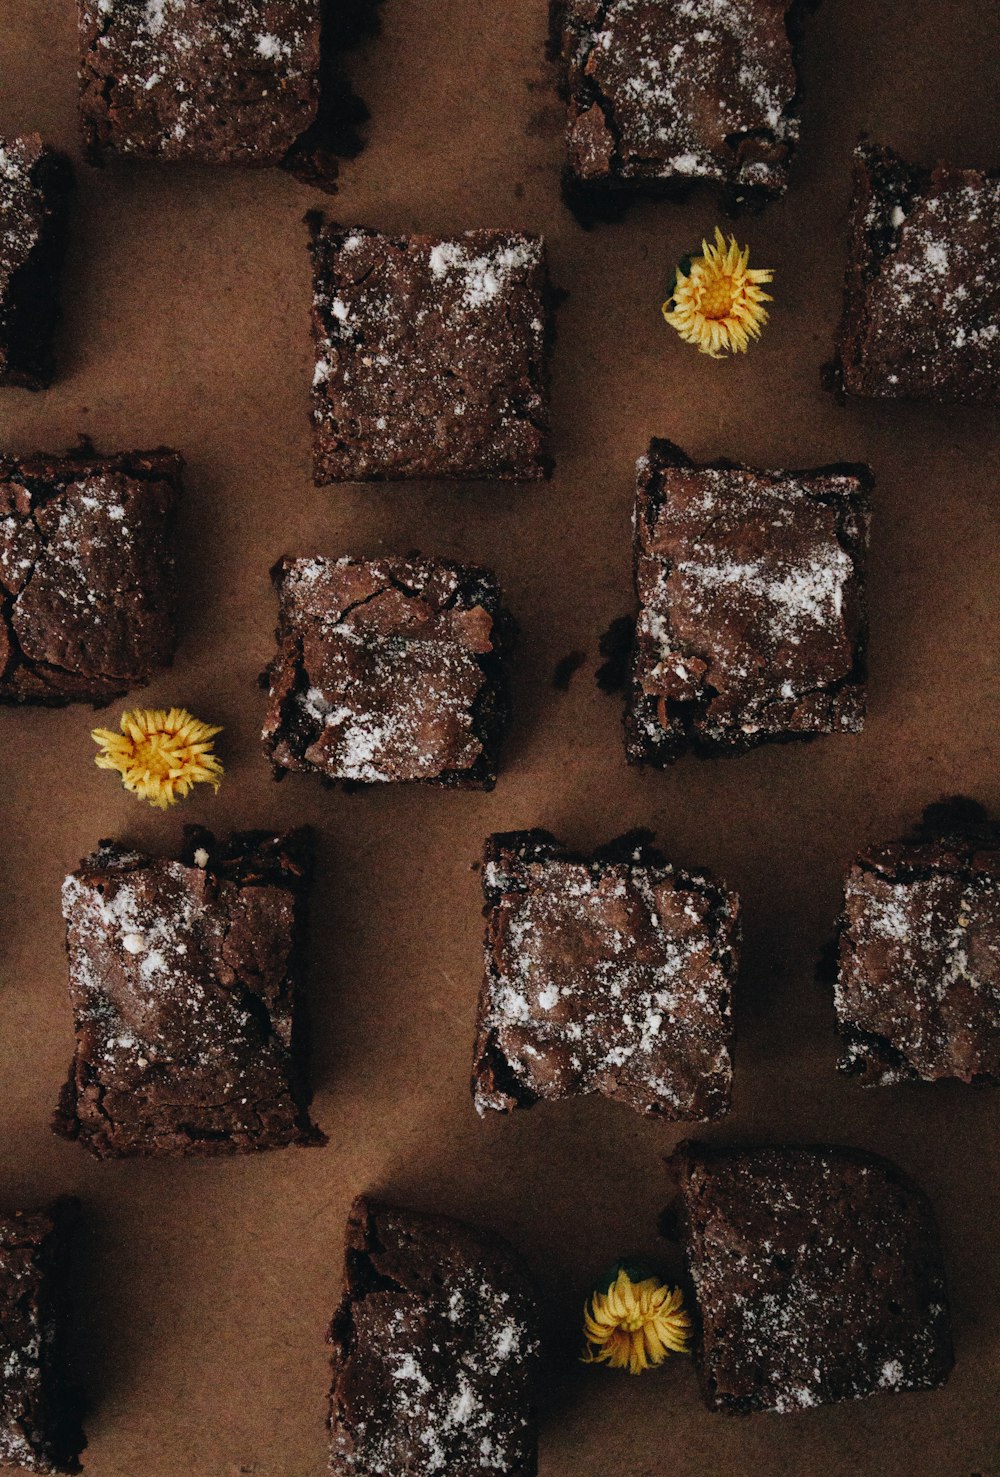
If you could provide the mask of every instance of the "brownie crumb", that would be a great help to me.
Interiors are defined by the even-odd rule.
[[[573,677],[586,660],[586,652],[581,650],[574,650],[563,657],[556,663],[552,678],[552,685],[555,690],[565,692],[569,690]]]
[[[599,650],[605,660],[595,673],[595,680],[600,690],[608,696],[623,692],[628,685],[632,650],[634,642],[636,622],[634,616],[624,616],[615,619],[600,637]]]

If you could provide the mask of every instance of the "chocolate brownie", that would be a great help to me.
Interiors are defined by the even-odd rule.
[[[854,191],[843,312],[830,383],[851,396],[998,405],[1000,396],[1000,173],[938,165],[933,171],[908,164],[891,150],[864,142],[854,154]]]
[[[77,1211],[76,1202],[66,1199],[43,1212],[0,1214],[0,1464],[36,1473],[79,1473],[79,1454],[86,1445],[81,1422],[83,1402],[67,1378],[68,1284],[68,1245]]]
[[[320,98],[321,32],[325,0],[79,0],[81,121],[87,157],[98,164],[113,155],[259,165],[279,164],[316,117]]]
[[[513,641],[513,622],[502,606],[499,588],[490,571],[412,555],[407,558],[285,558],[274,571],[279,597],[278,651],[265,677],[270,691],[262,741],[277,778],[292,770],[317,772],[328,780],[356,783],[412,781],[489,790],[495,783],[499,750],[508,711],[504,662]]]
[[[544,246],[541,237],[502,230],[478,230],[447,238],[414,235],[397,239],[369,229],[342,229],[314,216],[313,227],[315,373],[313,381],[314,465],[316,483],[416,478],[536,479],[548,474],[548,393],[549,293]]]
[[[365,1477],[405,1473],[409,1477],[533,1477],[537,1470],[537,1438],[534,1388],[539,1344],[536,1294],[512,1250],[498,1238],[445,1217],[419,1214],[358,1198],[348,1220],[343,1297],[328,1334],[333,1351],[333,1382],[330,1401],[331,1472],[339,1477]]]
[[[76,1024],[76,1052],[53,1124],[56,1133],[79,1141],[98,1158],[233,1153],[323,1141],[307,1117],[308,1094],[300,1061],[305,897],[312,853],[307,833],[240,832],[217,844],[210,833],[188,827],[180,861],[152,858],[105,840],[63,887],[71,1000]]]
[[[721,183],[730,206],[759,205],[784,192],[799,130],[796,40],[804,4],[778,0],[583,0],[553,0],[552,45],[560,58],[568,110],[566,188],[571,203],[626,198],[629,193],[676,195],[699,180]]]
[[[910,837],[864,849],[847,877],[834,1004],[844,1047],[840,1068],[868,1085],[948,1079],[1000,1083],[1000,828],[990,823],[984,810],[969,801],[958,810],[955,803],[929,809],[925,823]]]
[[[866,465],[839,465],[799,471],[760,471],[724,461],[697,465],[669,441],[655,440],[639,463],[635,524],[635,582],[640,605],[625,720],[627,758],[632,763],[667,764],[689,747],[702,754],[740,751],[763,742],[861,730],[865,713],[867,624],[864,583],[872,477]]]
[[[79,700],[101,705],[148,681],[155,671],[171,663],[175,643],[174,510],[181,488],[182,459],[173,451],[135,452],[103,457],[86,450],[62,458],[40,454],[21,461],[0,455],[0,703],[61,704]]]
[[[737,970],[738,899],[706,877],[675,871],[642,833],[624,837],[589,859],[570,852],[543,830],[495,834],[486,843],[483,889],[486,901],[485,975],[479,1005],[472,1088],[478,1112],[531,1106],[538,1101],[597,1093],[644,1113],[676,1121],[720,1118],[730,1107],[732,1032],[731,996]]]
[[[15,385],[34,390],[45,388],[53,377],[53,335],[58,314],[57,285],[66,245],[66,204],[71,185],[70,164],[45,146],[37,133],[0,140],[0,385]]]
[[[689,1141],[679,1146],[669,1163],[678,1183],[686,1262],[696,1305],[694,1358],[704,1399],[709,1408],[735,1414],[757,1411],[788,1412],[881,1392],[935,1388],[945,1382],[953,1363],[947,1296],[941,1255],[931,1207],[923,1193],[890,1162],[855,1149],[823,1146],[731,1149]]]

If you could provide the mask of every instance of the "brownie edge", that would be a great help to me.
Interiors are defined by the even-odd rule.
[[[737,1415],[761,1410],[784,1413],[888,1391],[932,1389],[944,1384],[954,1362],[944,1269],[933,1213],[925,1194],[887,1159],[856,1149],[827,1145],[732,1148],[686,1140],[667,1161],[679,1195],[679,1223],[695,1316],[694,1358],[704,1401],[710,1409]]]
[[[451,1219],[396,1208],[361,1197],[354,1202],[347,1225],[343,1295],[327,1336],[333,1350],[329,1418],[330,1470],[334,1477],[376,1477],[393,1472],[413,1477],[535,1477],[537,1470],[537,1420],[534,1389],[539,1348],[537,1294],[514,1252],[500,1238]]]
[[[35,1473],[76,1473],[80,1471],[79,1455],[87,1443],[82,1429],[83,1397],[69,1380],[67,1351],[69,1316],[69,1245],[79,1214],[78,1202],[67,1196],[43,1211],[0,1214],[0,1463]]]

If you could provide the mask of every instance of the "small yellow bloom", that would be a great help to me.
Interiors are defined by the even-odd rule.
[[[93,729],[92,737],[103,749],[94,759],[98,767],[117,771],[122,777],[125,788],[162,811],[188,795],[196,783],[210,783],[217,792],[224,771],[213,751],[212,740],[222,729],[204,724],[182,708],[173,708],[168,711],[135,709],[123,713],[120,724],[121,734],[105,729]]]
[[[757,338],[769,317],[762,303],[773,300],[759,285],[773,281],[772,270],[748,268],[749,246],[740,251],[735,238],[731,236],[727,245],[721,230],[716,226],[714,246],[702,241],[702,255],[685,260],[677,269],[671,296],[662,306],[663,317],[686,341],[697,345],[702,353],[718,359],[726,353],[745,352],[752,338]]]
[[[681,1292],[661,1283],[654,1277],[634,1282],[624,1267],[620,1267],[606,1292],[595,1292],[585,1307],[584,1326],[586,1345],[582,1360],[587,1363],[599,1362],[637,1374],[662,1363],[670,1352],[687,1353],[690,1334],[690,1319],[683,1307]]]

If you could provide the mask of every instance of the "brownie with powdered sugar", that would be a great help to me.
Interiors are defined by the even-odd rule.
[[[330,1328],[333,1374],[329,1413],[331,1472],[339,1477],[441,1477],[533,1477],[537,1470],[536,1383],[539,1348],[537,1293],[513,1251],[499,1238],[443,1216],[425,1215],[359,1198],[353,1206],[347,1226],[343,1296]]]
[[[149,856],[106,841],[65,880],[62,896],[76,1037],[75,1057],[52,1125],[58,1134],[78,1141],[98,1158],[229,1154],[323,1142],[308,1116],[309,1095],[302,1064],[301,997],[304,975],[305,895],[312,863],[308,833],[245,832],[219,842],[200,828],[187,828],[183,853],[178,860]]]
[[[313,380],[314,469],[317,483],[416,478],[519,480],[543,478],[549,471],[548,439],[549,417],[548,368],[550,296],[543,239],[513,231],[477,230],[447,238],[416,235],[394,238],[369,229],[342,229],[313,218],[315,370]]]
[[[451,787],[492,789],[508,712],[506,662],[514,637],[514,623],[504,608],[497,581],[488,570],[413,555],[405,558],[285,558],[273,572],[279,596],[278,650],[266,674],[268,705],[263,731],[263,746],[278,778],[290,771],[312,771],[332,782],[371,784],[412,781]]]
[[[1000,173],[941,165],[931,170],[911,165],[890,149],[863,142],[854,157],[854,189],[843,312],[829,383],[849,396],[992,405],[1000,404]]]
[[[92,162],[101,163],[114,156],[249,165],[280,164],[316,119],[320,105],[324,0],[79,0],[81,121],[86,151]]]
[[[921,826],[910,837],[868,847],[856,859],[847,877],[839,937],[839,964],[834,992],[836,1016],[844,1047],[839,1067],[866,1085],[885,1085],[908,1081],[1000,1082],[1000,829],[974,801],[955,801],[929,809]]]
[[[58,280],[66,245],[66,207],[71,184],[71,170],[67,161],[44,145],[39,134],[0,138],[0,385],[12,385],[34,390],[46,388],[53,376],[53,337],[58,315]]]
[[[780,0],[552,0],[552,46],[560,60],[567,110],[565,186],[570,203],[591,206],[625,201],[631,194],[679,195],[701,180],[720,184],[730,207],[756,207],[785,192],[799,129],[796,51],[803,4]]]
[[[483,875],[486,923],[484,980],[479,1003],[472,1086],[477,1111],[504,1111],[566,1097],[599,1094],[651,1116],[692,1121],[718,1118],[729,1109],[732,1075],[732,993],[737,971],[738,898],[705,876],[675,870],[644,836],[626,836],[589,858],[572,853],[547,832],[536,830],[493,835],[487,842]]]
[[[697,465],[669,441],[655,440],[639,462],[635,522],[635,579],[639,605],[625,715],[626,750],[630,763],[667,764],[689,748],[703,754],[737,752],[764,742],[860,731],[865,717],[867,624],[865,582],[871,472],[865,465],[839,465],[799,471],[761,471],[724,461]]]
[[[64,457],[37,455],[21,460],[0,455],[0,703],[56,705],[76,701],[104,704],[147,681],[172,660],[175,642],[174,516],[181,489],[182,458],[168,449],[101,456],[87,449]]]
[[[732,1148],[687,1141],[668,1160],[679,1194],[679,1222],[695,1313],[694,1359],[704,1400],[710,1409],[736,1414],[763,1411],[786,1413],[879,1393],[933,1389],[945,1383],[954,1361],[945,1275],[933,1213],[924,1193],[890,1162],[859,1150],[828,1146]]]
[[[86,1445],[82,1427],[83,1400],[69,1379],[69,1248],[78,1209],[76,1202],[65,1198],[46,1211],[0,1213],[0,1464],[31,1472],[49,1474],[80,1472],[79,1454]]]

